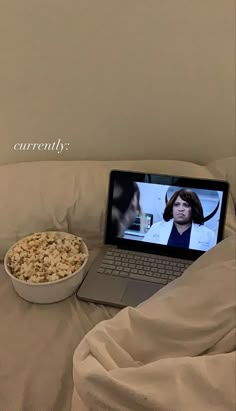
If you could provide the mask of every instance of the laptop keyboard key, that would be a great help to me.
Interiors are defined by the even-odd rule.
[[[145,273],[145,271],[143,270],[138,270],[138,274],[144,275]]]
[[[165,270],[163,269],[158,269],[158,271],[160,274],[164,274],[165,272]]]
[[[104,274],[112,274],[112,270],[110,269],[105,269],[104,272]]]
[[[115,269],[116,268],[115,265],[102,264],[101,267],[105,269]]]
[[[158,273],[154,273],[153,276],[157,278],[162,278],[162,276]]]
[[[121,271],[120,270],[119,275],[122,277],[128,277],[129,275],[127,272]]]
[[[160,278],[152,277],[142,276],[144,275],[135,274],[131,273],[129,277],[133,279],[135,279],[149,282],[156,283],[164,285],[167,284],[167,280]]]
[[[136,269],[131,269],[131,273],[137,274],[138,272],[138,270]]]
[[[104,259],[103,262],[103,264],[114,264],[113,258],[112,260],[110,259]]]

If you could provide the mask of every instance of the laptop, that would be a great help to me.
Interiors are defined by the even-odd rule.
[[[99,303],[118,307],[135,306],[147,299],[162,288],[182,275],[185,270],[198,258],[222,240],[226,213],[229,185],[226,181],[221,181],[166,175],[116,170],[112,170],[109,179],[104,246],[102,250],[92,263],[76,294],[79,300]]]

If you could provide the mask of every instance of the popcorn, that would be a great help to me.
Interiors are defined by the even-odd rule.
[[[82,239],[71,234],[65,234],[62,238],[60,233],[45,232],[47,233],[36,233],[23,239],[9,251],[7,265],[12,275],[21,280],[31,283],[39,283],[55,281],[66,277],[78,271],[88,256],[81,251]]]

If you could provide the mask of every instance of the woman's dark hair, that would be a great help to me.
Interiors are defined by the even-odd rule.
[[[140,191],[137,183],[123,179],[119,179],[119,181],[114,181],[113,197],[112,214],[112,218],[111,227],[112,235],[116,236],[119,230],[119,225],[122,218],[128,209],[133,198],[135,193],[137,194],[137,200],[138,204],[137,209],[141,214],[140,199]]]
[[[168,221],[173,218],[173,206],[178,196],[189,204],[192,210],[192,221],[197,224],[202,225],[204,224],[204,220],[203,209],[199,198],[196,193],[188,189],[182,189],[177,191],[173,194],[168,202],[164,211],[163,217],[165,221]]]
[[[119,180],[118,182],[114,181],[113,201],[113,205],[117,207],[122,214],[124,214],[128,209],[130,205],[130,203],[135,193],[137,193],[138,205],[138,209],[140,212],[140,191],[138,186],[136,182],[124,180]]]

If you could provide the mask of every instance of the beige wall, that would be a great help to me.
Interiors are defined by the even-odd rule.
[[[29,0],[1,0],[0,25],[0,47],[1,53],[0,76],[0,135],[1,141],[0,164],[23,161],[58,159],[97,159],[174,158],[202,163],[235,153],[235,35],[235,1],[231,0]],[[16,143],[56,143],[60,137],[61,142],[70,144],[60,154],[54,151],[41,151],[35,146],[28,151],[13,150]]]

